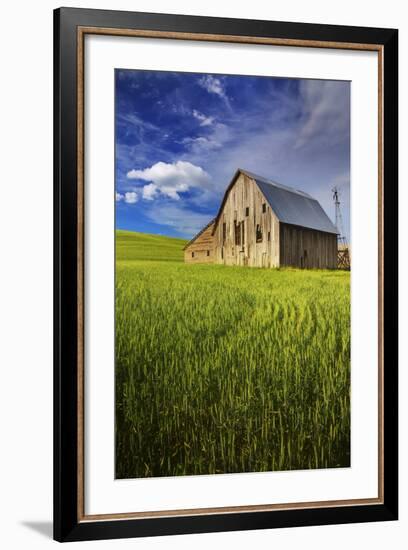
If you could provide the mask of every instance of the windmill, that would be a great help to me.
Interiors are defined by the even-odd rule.
[[[335,224],[339,232],[338,237],[338,268],[350,270],[350,261],[349,246],[344,232],[342,215],[340,207],[340,193],[336,185],[332,190],[334,204],[335,206]]]

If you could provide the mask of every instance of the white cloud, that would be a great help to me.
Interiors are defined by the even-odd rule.
[[[214,117],[208,116],[208,117],[205,115],[194,109],[193,112],[193,116],[200,122],[200,126],[207,126],[211,125],[214,121]]]
[[[116,192],[115,194],[115,198],[117,202],[118,202],[124,199],[124,195],[120,193]]]
[[[143,199],[148,200],[154,200],[157,196],[158,195],[158,191],[157,187],[154,183],[150,183],[150,184],[144,186],[143,189]]]
[[[124,198],[125,202],[129,204],[133,204],[137,202],[138,200],[138,196],[136,192],[132,191],[131,192],[127,192],[125,193]]]
[[[211,75],[205,75],[198,81],[201,86],[209,92],[217,95],[222,98],[226,99],[227,97],[221,80]]]
[[[132,170],[127,173],[128,179],[138,179],[149,182],[155,185],[155,189],[151,188],[147,191],[150,201],[158,191],[163,195],[176,200],[180,199],[179,193],[185,192],[192,188],[201,188],[208,189],[211,184],[211,179],[208,173],[204,171],[201,167],[185,161],[178,161],[173,163],[158,162],[150,167],[143,170]]]

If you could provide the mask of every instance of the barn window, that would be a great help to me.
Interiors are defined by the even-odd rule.
[[[223,243],[225,243],[226,239],[226,224],[224,221],[222,230],[223,234],[222,232],[223,239]]]
[[[221,248],[221,259],[225,258],[224,257],[223,248]]]
[[[249,207],[246,207],[245,210],[245,216],[248,217],[249,215]]]
[[[258,224],[256,227],[256,242],[258,243],[262,242],[263,239],[261,226]]]
[[[194,259],[194,252],[192,252],[192,256]]]
[[[211,251],[207,250],[207,256],[210,256],[210,252]]]
[[[241,225],[240,223],[234,222],[234,227],[235,241],[235,245],[239,246],[241,243]]]
[[[243,220],[241,223],[241,233],[242,241],[242,245],[245,245],[245,223]]]
[[[262,206],[262,212],[265,213],[266,211],[266,203],[263,203]]]
[[[268,231],[268,241],[272,240],[271,239],[271,233],[272,232]]]

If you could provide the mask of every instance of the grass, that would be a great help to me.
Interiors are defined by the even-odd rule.
[[[349,273],[332,271],[269,270],[215,265],[188,265],[183,263],[183,240],[117,231],[116,296],[116,477],[122,478],[341,467],[350,466],[350,296]]]

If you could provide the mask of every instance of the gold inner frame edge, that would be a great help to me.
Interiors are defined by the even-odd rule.
[[[77,372],[78,385],[77,392],[77,516],[78,522],[175,517],[284,510],[289,510],[383,504],[384,494],[384,413],[383,390],[384,369],[383,348],[383,275],[384,232],[383,221],[384,214],[383,195],[384,180],[383,163],[383,78],[384,69],[383,46],[378,44],[364,44],[343,42],[243,36],[180,32],[78,26],[77,31],[77,254],[77,276],[78,298],[77,311],[78,333]],[[378,52],[378,497],[373,498],[307,502],[186,509],[85,515],[84,442],[84,224],[84,43],[86,34],[149,38],[202,41],[315,48],[374,51]]]

